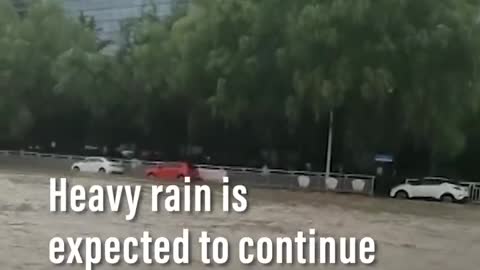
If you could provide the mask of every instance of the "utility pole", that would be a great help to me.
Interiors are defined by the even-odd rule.
[[[334,117],[333,110],[330,110],[329,117],[329,121],[328,140],[327,149],[326,168],[325,179],[329,179],[331,171],[331,164],[332,150],[333,130]]]

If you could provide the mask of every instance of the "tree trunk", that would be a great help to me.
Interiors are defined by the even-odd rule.
[[[436,154],[435,148],[433,145],[430,150],[429,165],[429,172],[430,176],[435,176],[437,170],[436,165],[437,165],[436,162],[437,155]]]
[[[186,142],[184,154],[187,159],[191,157],[191,149],[193,137],[194,121],[194,114],[193,110],[190,110],[187,115],[186,130]]]

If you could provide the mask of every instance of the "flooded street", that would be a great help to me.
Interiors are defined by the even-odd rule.
[[[213,236],[222,236],[229,239],[231,250],[229,264],[212,268],[241,269],[277,269],[318,268],[347,269],[352,267],[341,265],[329,266],[313,265],[309,266],[291,265],[282,266],[240,265],[236,244],[240,238],[247,236],[257,239],[261,237],[295,236],[297,231],[307,232],[311,228],[315,228],[319,237],[373,237],[377,246],[376,263],[371,266],[357,266],[358,269],[405,270],[476,270],[480,264],[480,207],[471,205],[447,205],[439,203],[402,201],[369,198],[360,196],[250,189],[248,197],[249,209],[247,213],[241,214],[235,213],[225,214],[220,211],[201,214],[169,214],[164,212],[152,213],[148,193],[143,199],[135,222],[125,221],[125,212],[115,213],[106,212],[101,214],[83,213],[54,214],[49,212],[49,177],[65,177],[56,173],[47,174],[0,171],[0,225],[0,259],[3,269],[30,269],[34,270],[69,269],[84,269],[84,265],[64,266],[54,266],[49,261],[48,247],[50,239],[56,236],[64,237],[99,237],[103,239],[114,236],[121,239],[129,236],[140,238],[144,231],[149,231],[154,238],[164,236],[170,238],[181,236],[183,227],[190,229],[192,240],[191,246],[192,258],[191,266],[177,266],[172,264],[165,266],[140,264],[136,265],[119,264],[114,266],[103,264],[93,269],[158,269],[162,267],[173,269],[205,269],[213,267],[204,265],[200,262],[199,244],[195,241],[201,231],[207,231]],[[138,183],[144,186],[143,192],[150,192],[150,182],[126,177],[94,176],[83,175],[68,177],[69,184],[98,185]],[[220,210],[221,198],[220,188],[213,187],[213,208]]]

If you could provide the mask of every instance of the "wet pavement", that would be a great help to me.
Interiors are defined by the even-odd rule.
[[[238,260],[236,243],[245,235],[257,239],[261,237],[295,236],[297,231],[306,231],[314,227],[320,237],[372,237],[377,244],[376,264],[369,266],[353,266],[359,269],[408,270],[469,270],[478,269],[480,262],[480,206],[368,198],[362,196],[296,192],[278,190],[250,189],[248,195],[249,209],[245,214],[220,212],[221,187],[212,187],[214,212],[208,213],[193,213],[169,214],[164,212],[152,213],[149,197],[151,183],[143,179],[93,175],[67,175],[70,184],[92,185],[131,184],[142,184],[145,199],[141,201],[138,216],[134,222],[125,221],[125,212],[96,214],[90,213],[49,213],[49,177],[64,177],[58,171],[21,173],[19,168],[0,170],[0,260],[3,269],[32,269],[36,270],[67,269],[84,269],[84,265],[66,266],[54,266],[49,261],[48,247],[50,239],[56,236],[65,237],[100,237],[104,239],[112,236],[122,238],[130,236],[140,238],[144,231],[149,231],[153,237],[180,237],[183,228],[188,228],[194,240],[203,231],[207,231],[213,236],[227,237],[231,245],[231,256],[228,264],[223,266],[206,266],[201,264],[198,243],[192,241],[192,263],[188,266],[179,266],[172,264],[166,266],[138,264],[134,265],[120,264],[113,266],[102,264],[94,269],[187,269],[225,268],[230,269],[286,269],[309,268],[350,269],[352,266],[336,265],[325,266],[319,265],[302,266],[298,264],[281,266],[274,264],[268,266],[258,265],[242,265]]]

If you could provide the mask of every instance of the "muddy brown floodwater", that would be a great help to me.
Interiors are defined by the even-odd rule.
[[[269,266],[256,265],[250,266],[241,265],[235,255],[237,251],[234,243],[246,235],[255,239],[262,237],[294,236],[296,232],[315,228],[319,236],[346,237],[372,237],[377,244],[376,264],[369,266],[353,266],[359,269],[404,270],[469,270],[480,269],[480,207],[472,205],[450,205],[438,203],[402,201],[369,198],[360,196],[249,189],[249,211],[243,214],[225,214],[219,211],[206,214],[179,214],[151,213],[149,199],[142,200],[137,219],[133,222],[124,221],[125,213],[115,214],[109,213],[99,214],[85,213],[53,214],[49,212],[49,177],[62,177],[58,173],[44,174],[31,172],[22,174],[4,171],[0,176],[0,261],[3,269],[9,270],[20,269],[44,270],[61,269],[84,269],[83,265],[65,266],[54,266],[49,261],[48,247],[50,239],[56,236],[64,237],[95,236],[104,239],[113,236],[120,238],[130,236],[141,238],[143,231],[149,231],[153,237],[168,236],[180,236],[183,228],[190,229],[192,236],[198,236],[200,231],[207,230],[214,236],[224,236],[230,240],[232,251],[228,265],[214,268],[239,269],[283,269],[312,268],[351,269],[352,266],[337,265],[331,266],[314,265],[307,266],[293,265],[281,266],[273,264]],[[189,269],[203,269],[212,268],[201,263],[197,244],[192,243],[192,263],[188,266],[131,265],[119,264],[114,266],[102,264],[95,269]],[[105,185],[114,183],[127,184],[134,181],[148,187],[150,183],[125,177],[89,176],[70,176],[69,183],[89,186],[94,184]],[[218,207],[221,202],[219,189],[214,189],[214,207]]]

